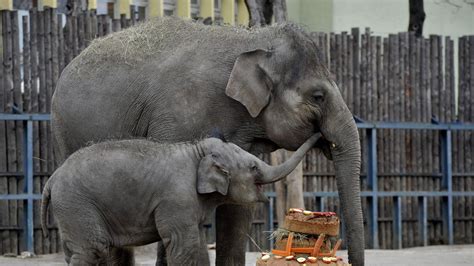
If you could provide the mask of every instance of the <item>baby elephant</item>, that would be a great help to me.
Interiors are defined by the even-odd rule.
[[[105,263],[115,265],[133,264],[133,252],[128,247],[143,245],[162,240],[166,250],[169,265],[209,265],[209,261],[202,224],[219,204],[249,204],[266,200],[260,185],[278,181],[293,170],[316,141],[320,134],[315,134],[296,151],[289,160],[278,166],[270,166],[251,154],[231,143],[227,143],[215,138],[209,138],[195,143],[161,144],[145,140],[127,140],[103,142],[82,149],[71,155],[48,181],[43,191],[42,212],[43,233],[47,234],[46,227],[47,208],[51,200],[53,213],[58,225],[67,262],[72,265],[93,265]]]

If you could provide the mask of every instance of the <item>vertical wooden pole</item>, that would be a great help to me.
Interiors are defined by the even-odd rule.
[[[182,18],[189,19],[191,18],[191,4],[190,0],[176,0],[176,15]]]
[[[2,37],[3,41],[3,74],[4,106],[3,112],[8,113],[12,112],[13,97],[12,92],[13,92],[12,53],[12,46],[11,42],[12,38],[11,23],[11,11],[2,11],[2,25],[3,33]],[[16,148],[14,126],[14,121],[7,121],[5,130],[6,144],[5,154],[6,170],[11,171],[14,166],[16,158],[15,150]],[[13,201],[7,201],[6,207],[6,211],[1,214],[2,221],[2,225],[11,226],[11,216],[14,215],[11,210]],[[11,244],[11,236],[9,230],[5,230],[2,235],[3,252],[13,252]],[[12,193],[11,188],[12,182],[15,177],[7,177],[4,184],[5,186],[6,194]]]
[[[21,74],[20,42],[18,15],[18,11],[14,11],[11,13],[12,39],[12,47],[13,87],[13,104],[18,112],[23,112],[23,104],[21,82]],[[13,169],[9,169],[9,171],[20,171],[23,166],[23,158],[22,154],[23,140],[23,121],[15,121],[14,124],[15,139],[16,149],[15,147],[16,158],[13,158],[15,161]],[[12,215],[10,224],[14,226],[19,226],[18,219],[19,213],[22,213],[22,205],[17,201],[13,201],[11,208]],[[10,193],[21,193],[24,180],[20,180],[20,183],[14,176],[10,182]],[[13,231],[11,232],[12,242],[12,250],[15,254],[19,252],[19,245],[18,232]]]
[[[149,0],[148,7],[148,17],[162,17],[164,14],[163,0]]]
[[[39,11],[43,11],[46,7],[53,8],[57,8],[57,0],[38,0],[38,9]]]
[[[223,22],[226,24],[233,25],[235,25],[235,1],[233,0],[221,0],[221,14],[223,18]]]
[[[5,52],[4,47],[5,35],[4,31],[5,31],[3,18],[4,14],[8,11],[0,11],[0,34],[2,37],[2,41],[0,41],[0,52],[1,50],[0,59],[0,85],[1,83],[0,92],[0,99],[5,99],[6,93],[4,86],[6,81],[4,73],[4,60]],[[5,128],[6,130],[6,122],[0,119],[0,172],[7,172],[7,142],[6,144],[7,138]],[[8,201],[4,200],[0,200],[0,226],[8,226]],[[7,249],[8,231],[2,230],[0,233],[0,252],[3,254],[8,252]],[[8,194],[8,177],[0,177],[0,194]],[[0,112],[5,112],[5,104],[4,100],[0,100]]]
[[[200,16],[205,19],[206,18],[210,17],[213,21],[214,19],[214,10],[215,6],[214,4],[214,0],[201,0],[200,3]]]
[[[237,3],[237,23],[240,25],[248,26],[249,22],[249,11],[245,3],[245,0],[238,0]]]
[[[114,15],[113,19],[120,19],[121,14],[125,14],[126,18],[130,18],[130,0],[115,0],[114,3]]]
[[[3,0],[1,1],[0,2],[0,10],[13,10],[13,0]]]
[[[88,0],[88,9],[91,10],[96,10],[97,8],[97,0]],[[150,0],[152,1],[154,0]]]

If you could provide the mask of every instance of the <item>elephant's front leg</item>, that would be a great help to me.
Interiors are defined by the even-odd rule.
[[[242,206],[244,205],[222,205],[217,208],[216,215],[216,232],[217,236],[216,251],[216,265],[220,266],[245,265],[245,255],[246,247],[253,217],[254,205]]]
[[[176,265],[209,265],[209,258],[204,263],[202,260],[203,249],[205,250],[207,246],[203,246],[200,237],[200,232],[198,223],[192,223],[192,221],[184,221],[188,218],[183,217],[179,222],[178,220],[163,222],[157,222],[157,228],[162,240],[163,245],[166,250],[167,263],[171,266]]]

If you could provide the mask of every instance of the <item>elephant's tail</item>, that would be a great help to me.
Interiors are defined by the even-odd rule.
[[[45,186],[43,190],[42,196],[41,211],[41,221],[42,229],[44,237],[48,238],[49,237],[49,233],[47,227],[47,216],[48,208],[51,196],[51,194],[52,178],[55,176],[52,176],[48,181]]]

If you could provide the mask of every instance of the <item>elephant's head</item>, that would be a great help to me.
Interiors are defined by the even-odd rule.
[[[317,147],[325,151],[325,155],[334,161],[339,195],[346,228],[349,251],[349,259],[355,265],[362,265],[364,260],[364,233],[360,194],[359,180],[361,156],[359,135],[352,115],[345,103],[337,86],[330,78],[327,68],[323,64],[318,52],[318,48],[306,33],[294,26],[284,25],[277,31],[269,46],[251,50],[240,54],[234,64],[226,89],[226,94],[243,105],[254,119],[263,126],[267,138],[277,146],[290,150],[294,150],[298,147],[310,136],[317,132],[321,132],[325,141],[318,141]]]
[[[277,166],[270,166],[255,156],[242,149],[235,144],[223,142],[217,139],[211,139],[204,144],[205,156],[201,159],[198,170],[197,183],[197,189],[199,194],[218,193],[225,196],[230,203],[240,204],[252,203],[267,200],[264,194],[261,186],[264,184],[272,183],[280,180],[291,172],[303,158],[307,151],[311,149],[322,134],[315,134],[308,139],[287,161]]]

